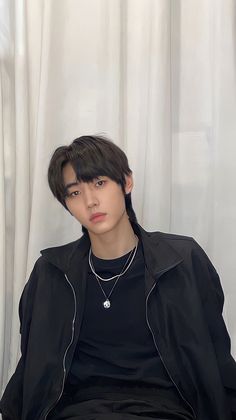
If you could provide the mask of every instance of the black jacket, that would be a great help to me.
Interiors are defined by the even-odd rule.
[[[190,406],[197,420],[225,420],[236,419],[236,365],[230,353],[230,340],[222,317],[223,301],[223,293],[217,273],[205,253],[192,238],[157,232],[149,234],[136,224],[133,226],[142,243],[146,268],[145,278],[146,292],[146,318],[158,353],[172,381],[183,399]],[[44,420],[61,397],[79,335],[84,309],[89,247],[90,243],[88,236],[84,236],[78,240],[63,246],[44,250],[36,263],[22,294],[19,308],[21,324],[21,347],[22,355],[15,372],[8,384],[0,404],[3,420]]]

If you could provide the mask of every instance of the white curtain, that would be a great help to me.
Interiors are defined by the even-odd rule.
[[[81,134],[105,133],[126,151],[135,176],[134,205],[139,221],[146,229],[167,231],[194,236],[206,250],[221,276],[226,299],[224,316],[232,339],[233,354],[236,354],[236,294],[234,265],[236,245],[236,183],[235,179],[236,145],[235,139],[236,127],[236,2],[231,0],[0,0],[0,172],[0,216],[1,226],[0,249],[0,388],[4,386],[15,368],[19,354],[19,335],[18,304],[21,292],[34,263],[42,248],[67,242],[81,235],[80,227],[53,198],[47,185],[47,168],[51,154],[57,146],[69,143]]]

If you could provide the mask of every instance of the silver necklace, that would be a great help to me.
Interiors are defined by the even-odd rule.
[[[132,263],[136,253],[138,245],[138,238],[135,234],[136,242],[136,244],[134,249],[132,249],[129,255],[127,260],[124,265],[120,274],[112,276],[113,277],[108,278],[104,278],[98,275],[95,270],[92,260],[92,251],[90,246],[89,255],[89,265],[91,269],[91,270],[96,277],[97,278],[102,281],[106,282],[114,279],[120,276],[124,275],[129,268]],[[128,264],[130,258],[131,256],[130,264]],[[134,251],[134,253],[132,256],[132,252]],[[127,268],[126,266],[127,264]]]
[[[114,289],[117,284],[120,277],[128,270],[132,263],[136,254],[138,245],[138,237],[137,240],[135,248],[132,250],[131,251],[123,267],[121,273],[113,277],[114,278],[116,278],[116,280],[109,294],[107,295],[105,292],[103,288],[100,280],[100,276],[98,276],[94,269],[94,266],[92,271],[105,298],[105,301],[103,302],[103,306],[105,309],[109,309],[111,306],[111,304],[110,297]],[[90,268],[92,264],[91,258],[90,256],[90,261],[91,263]],[[126,267],[127,263],[129,265]]]

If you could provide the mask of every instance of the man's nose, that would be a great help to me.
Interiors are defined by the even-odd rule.
[[[92,188],[88,185],[84,192],[84,197],[85,203],[88,208],[91,208],[97,205],[98,205],[98,200],[95,193]]]

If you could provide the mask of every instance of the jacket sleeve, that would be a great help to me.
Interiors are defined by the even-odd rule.
[[[33,303],[37,280],[37,261],[28,281],[25,286],[20,300],[19,309],[20,324],[21,344],[21,356],[15,371],[7,385],[4,393],[0,402],[0,411],[3,420],[20,420],[21,418],[22,407],[23,387],[24,368],[27,349],[27,345],[32,313]]]
[[[222,315],[224,302],[224,296],[219,277],[214,267],[203,250],[196,244],[197,249],[194,260],[194,271],[197,272],[200,288],[200,292],[202,299],[203,308],[206,320],[217,358],[219,369],[221,375],[222,381],[231,410],[233,420],[236,420],[236,363],[231,354],[231,344],[229,335]]]

